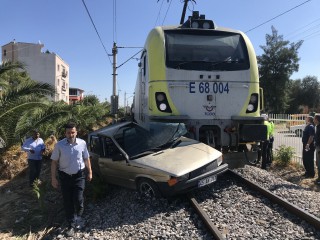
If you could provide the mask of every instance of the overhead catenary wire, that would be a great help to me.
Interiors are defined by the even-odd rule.
[[[124,62],[118,66],[116,67],[119,68],[130,60],[132,59],[138,54],[142,51],[144,50],[142,49],[136,53]]]
[[[164,0],[162,0],[159,10],[157,16],[154,26],[156,26],[159,19],[163,4]]]
[[[162,22],[162,26],[163,25],[165,20],[167,16],[167,14],[170,8],[172,1],[173,0],[170,0],[170,2],[166,12],[164,18]]]
[[[244,32],[247,33],[255,29],[260,27],[265,24],[283,15],[301,6],[311,1],[312,0],[308,0],[304,2],[284,12],[264,22]]]
[[[92,18],[88,9],[86,5],[84,0],[82,0],[82,2],[90,19],[93,26],[97,34],[101,44],[102,44],[103,47],[106,54],[107,54],[109,61],[112,67],[112,62],[110,58],[110,54],[107,52],[106,48],[103,43],[99,33]]]
[[[113,0],[113,42],[117,42],[117,22],[116,7],[116,0]]]
[[[311,22],[291,32],[285,35],[285,37],[289,37],[288,36],[292,37],[293,34],[293,36],[298,35],[311,30],[316,27],[320,25],[320,24],[318,24],[315,26],[311,27],[306,30],[303,30],[305,31],[299,33],[299,31],[304,29],[310,26],[320,20],[320,18],[316,18],[318,19],[314,20]]]
[[[284,36],[288,39],[288,35],[290,39],[300,39],[305,41],[317,36],[319,34],[317,34],[320,30],[320,24],[318,24],[316,25],[311,27],[299,33],[299,32],[292,35],[291,37],[290,34]],[[313,23],[311,23],[295,31],[296,32],[311,25]],[[313,24],[315,22],[314,20]]]

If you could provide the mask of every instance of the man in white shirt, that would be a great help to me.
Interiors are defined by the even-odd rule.
[[[58,166],[58,172],[62,193],[68,228],[69,235],[73,235],[74,229],[82,221],[81,218],[84,208],[84,201],[83,194],[85,187],[85,168],[87,168],[87,180],[91,181],[92,177],[92,173],[90,161],[86,143],[85,141],[77,137],[77,130],[75,124],[71,123],[65,126],[65,138],[58,142],[55,146],[51,156],[52,161],[51,168],[51,183],[54,188],[58,188],[59,184],[56,176]]]
[[[26,152],[27,152],[28,157],[29,175],[29,185],[32,187],[33,184],[36,179],[39,179],[42,163],[42,154],[43,154],[45,150],[45,146],[44,142],[42,138],[40,138],[40,134],[38,130],[34,129],[36,130],[33,130],[33,136],[25,140],[25,141],[22,146],[22,150]]]

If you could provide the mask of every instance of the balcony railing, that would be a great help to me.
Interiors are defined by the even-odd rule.
[[[68,76],[68,72],[64,70],[63,70],[61,75],[64,79],[65,78]]]

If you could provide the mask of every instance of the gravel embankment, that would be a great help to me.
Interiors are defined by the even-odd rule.
[[[213,239],[188,202],[182,197],[173,199],[169,201],[164,199],[158,200],[142,200],[136,192],[124,189],[114,189],[109,192],[107,197],[94,204],[89,203],[84,214],[87,223],[85,228],[76,232],[74,238],[66,238],[60,228],[46,239],[93,239],[97,240],[110,239]],[[320,234],[310,225],[293,216],[281,208],[243,186],[225,177],[220,177],[217,182],[210,186],[195,192],[196,198],[227,239],[320,239]],[[283,180],[263,170],[247,166],[236,171],[240,174],[270,190],[310,213],[320,217],[319,209],[320,203],[320,194],[303,188]]]

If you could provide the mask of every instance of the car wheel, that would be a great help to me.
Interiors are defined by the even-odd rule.
[[[156,183],[151,180],[147,179],[140,179],[137,184],[138,191],[140,195],[146,198],[157,198],[161,197],[161,194]]]
[[[295,129],[295,133],[297,137],[302,137],[302,130],[300,129],[296,130]]]

